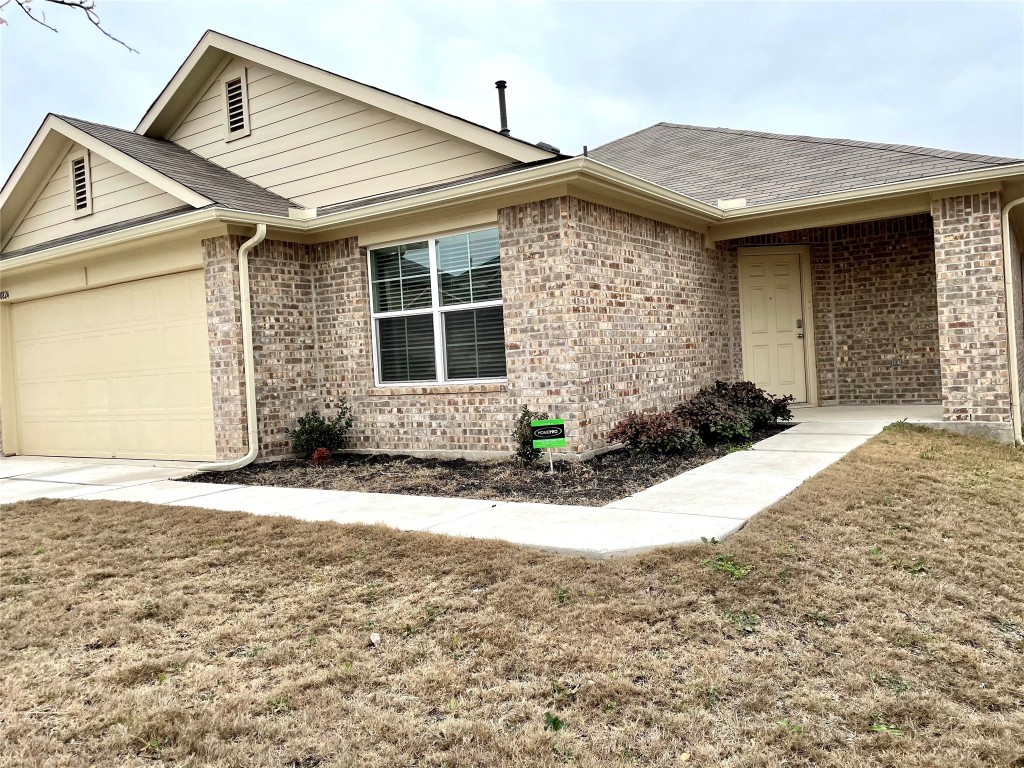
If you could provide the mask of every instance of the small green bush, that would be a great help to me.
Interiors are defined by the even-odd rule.
[[[538,420],[545,420],[549,418],[547,413],[534,412],[525,405],[523,405],[511,436],[514,442],[513,457],[525,465],[529,465],[535,461],[542,455],[542,451],[533,447],[532,441],[531,421]]]
[[[607,437],[608,443],[622,443],[632,452],[653,454],[668,453],[696,453],[703,445],[701,438],[686,420],[671,412],[640,414],[633,412],[616,424]]]
[[[337,404],[335,417],[326,420],[315,408],[298,419],[297,427],[287,431],[292,440],[295,451],[310,459],[317,449],[323,448],[333,453],[343,448],[353,421],[350,405],[343,399]]]

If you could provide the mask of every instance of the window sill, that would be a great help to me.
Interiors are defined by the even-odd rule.
[[[508,388],[507,382],[495,382],[493,383],[480,383],[472,384],[448,383],[432,385],[397,386],[380,386],[369,388],[366,392],[367,396],[376,397],[403,396],[413,395],[422,396],[434,396],[477,394],[507,392]]]

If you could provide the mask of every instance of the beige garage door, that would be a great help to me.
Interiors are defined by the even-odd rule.
[[[21,454],[32,455],[203,460],[215,455],[204,284],[201,270],[111,286],[17,304],[12,309]]]

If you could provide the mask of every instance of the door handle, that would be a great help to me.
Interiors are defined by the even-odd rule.
[[[804,333],[798,333],[797,336],[798,339],[803,339],[804,337]]]

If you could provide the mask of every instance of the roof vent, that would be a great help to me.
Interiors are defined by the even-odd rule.
[[[88,208],[88,194],[86,177],[85,158],[76,158],[72,163],[72,180],[74,192],[74,206],[76,211],[80,211]]]
[[[747,206],[747,202],[746,198],[733,198],[731,199],[718,199],[716,204],[719,209],[726,210],[744,208]]]
[[[226,94],[228,127],[229,133],[234,133],[244,131],[246,126],[246,119],[242,79],[238,77],[225,84]]]
[[[543,142],[537,142],[535,146],[543,150],[556,154],[560,154],[560,150],[556,147],[550,144]]]
[[[72,197],[73,213],[74,217],[81,217],[92,213],[91,180],[90,176],[89,157],[87,150],[72,157],[69,162]]]

